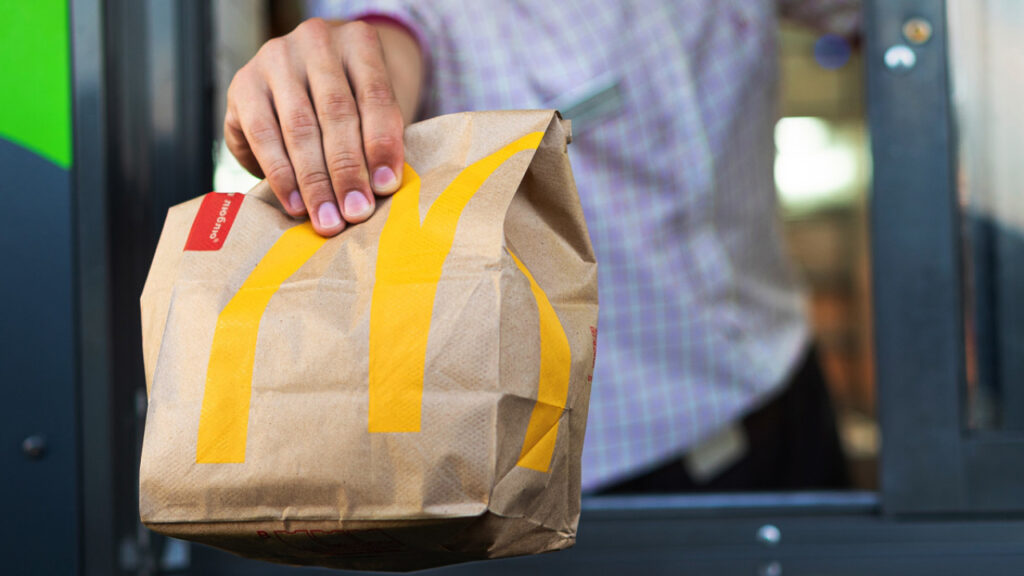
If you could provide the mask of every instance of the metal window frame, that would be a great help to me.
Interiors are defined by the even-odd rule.
[[[966,502],[963,495],[962,450],[959,432],[960,400],[957,395],[964,385],[964,338],[961,311],[959,228],[952,167],[953,154],[946,62],[945,2],[939,1],[882,1],[870,3],[866,12],[869,114],[874,162],[874,185],[870,204],[876,363],[880,421],[885,441],[880,466],[885,509],[892,512],[918,512],[962,509]],[[907,73],[896,73],[881,65],[887,48],[905,42],[898,24],[915,15],[931,21],[935,35],[926,46],[915,48],[918,63]]]
[[[212,73],[209,4],[202,0],[68,0],[71,14],[72,85],[75,159],[73,171],[75,286],[77,354],[79,489],[82,513],[78,526],[79,572],[87,575],[158,574],[162,539],[154,537],[138,523],[138,459],[144,413],[144,384],[137,302],[168,207],[208,190],[212,179]]]
[[[74,153],[72,194],[74,216],[72,236],[75,240],[78,361],[78,402],[80,469],[79,493],[82,508],[79,543],[82,572],[86,574],[115,574],[114,510],[117,500],[114,495],[111,388],[110,271],[107,194],[106,113],[105,51],[102,0],[70,0]]]
[[[1008,431],[966,431],[966,382],[962,243],[963,217],[958,200],[955,126],[951,110],[945,1],[939,0],[875,0],[866,6],[869,113],[873,141],[874,185],[871,206],[871,229],[876,358],[880,422],[884,437],[880,470],[884,512],[891,514],[1023,512],[1024,504],[1024,435]],[[903,74],[883,66],[885,50],[896,44],[906,44],[900,24],[915,16],[932,23],[934,35],[926,44],[913,47],[917,65]]]
[[[527,574],[556,574],[562,576],[605,574],[770,576],[784,574],[807,574],[895,576],[920,573],[934,576],[967,574],[1000,576],[1019,572],[1024,562],[1024,540],[1021,536],[1021,523],[1013,520],[959,520],[946,517],[925,518],[906,523],[881,514],[877,495],[870,493],[794,493],[790,494],[736,494],[685,496],[645,496],[584,498],[579,538],[575,548],[552,554],[457,565],[430,572],[456,576],[482,574],[497,576]],[[193,573],[227,576],[277,576],[285,574],[338,574],[326,569],[286,567],[237,557],[199,545],[193,549]]]

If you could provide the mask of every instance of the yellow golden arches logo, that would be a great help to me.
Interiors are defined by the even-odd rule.
[[[564,330],[551,303],[532,275],[517,256],[509,249],[511,256],[520,270],[529,280],[538,309],[540,340],[540,364],[537,400],[533,409],[517,465],[543,472],[549,471],[557,437],[558,426],[568,397],[571,363],[571,350]]]
[[[544,133],[536,132],[523,137],[464,169],[445,189],[432,205],[421,224],[419,220],[419,176],[408,166],[403,177],[404,189],[393,197],[388,217],[380,237],[370,317],[369,407],[368,432],[416,432],[420,430],[424,371],[428,336],[435,296],[443,265],[452,245],[458,220],[469,200],[493,172],[510,157],[518,152],[537,148]]]
[[[274,244],[218,316],[210,355],[200,416],[196,459],[196,463],[244,463],[256,345],[260,322],[269,301],[286,279],[296,272],[325,243],[308,222],[286,231]]]
[[[427,341],[437,287],[443,265],[453,244],[456,225],[468,201],[497,168],[519,151],[537,149],[544,133],[536,132],[524,136],[463,170],[433,203],[421,225],[419,218],[419,176],[407,164],[401,190],[395,194],[379,242],[374,290],[371,298],[368,431],[372,433],[419,432]],[[244,463],[256,342],[261,318],[274,293],[326,242],[306,223],[287,230],[270,249],[217,318],[200,417],[196,463]],[[570,355],[567,338],[550,302],[520,260],[511,255],[529,281],[538,306],[541,336],[541,365],[538,388],[538,400],[530,419],[518,465],[545,472],[550,468],[558,425],[568,394]]]

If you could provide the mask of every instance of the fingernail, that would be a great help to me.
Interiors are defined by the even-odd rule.
[[[296,190],[291,192],[289,196],[289,204],[293,212],[303,212],[305,208],[299,191]]]
[[[398,188],[398,182],[394,172],[388,166],[381,166],[376,169],[373,174],[373,187],[375,191],[384,193],[393,192]]]
[[[371,206],[364,194],[359,191],[349,191],[344,198],[344,211],[347,217],[352,218],[360,218],[367,215],[371,210]]]
[[[323,202],[318,209],[318,218],[321,228],[328,229],[332,229],[338,226],[341,222],[341,218],[337,206],[332,202]]]

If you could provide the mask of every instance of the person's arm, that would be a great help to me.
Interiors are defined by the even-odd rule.
[[[364,221],[374,212],[374,194],[391,194],[399,188],[404,163],[403,126],[413,120],[423,84],[423,59],[418,43],[404,28],[385,22],[327,22],[316,18],[305,21],[288,35],[268,41],[234,77],[229,88],[224,130],[227,146],[243,166],[257,176],[265,176],[278,199],[291,215],[298,217],[308,213],[314,229],[323,236],[334,236],[348,224]]]

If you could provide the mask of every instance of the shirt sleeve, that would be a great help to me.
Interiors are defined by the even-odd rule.
[[[850,39],[854,39],[860,34],[862,25],[861,0],[778,0],[780,15],[784,18],[791,19],[810,26],[823,33],[835,34]]]
[[[425,57],[429,53],[430,47],[427,31],[430,24],[429,19],[422,9],[415,9],[415,3],[401,0],[306,0],[306,14],[310,17],[318,17],[327,20],[341,19],[348,20],[364,20],[370,22],[388,21],[406,29],[414,37]]]
[[[389,21],[409,31],[419,46],[423,57],[424,81],[419,107],[422,111],[425,106],[433,106],[435,87],[437,83],[434,57],[449,47],[442,33],[445,28],[442,19],[442,12],[435,1],[427,2],[420,0],[306,0],[306,13],[308,17],[318,17],[328,20],[334,19],[376,21]]]

